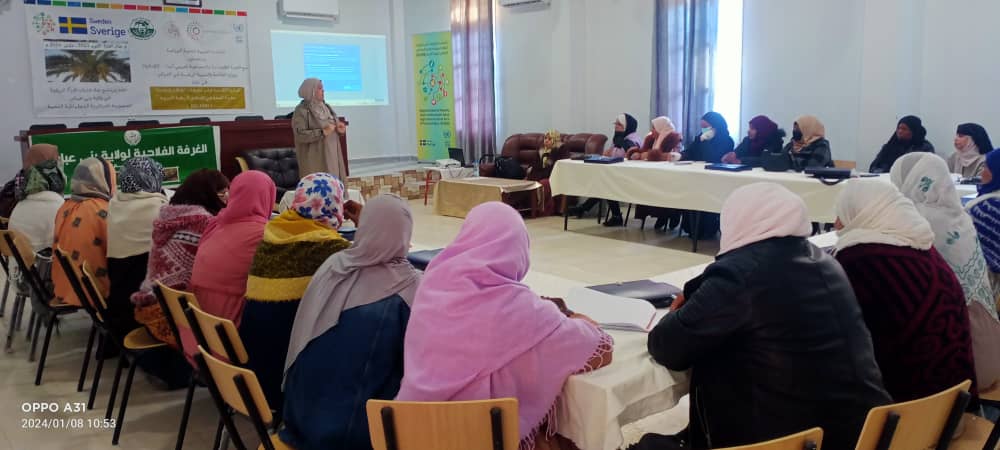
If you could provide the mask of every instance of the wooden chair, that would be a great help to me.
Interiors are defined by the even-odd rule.
[[[844,160],[834,160],[834,168],[851,169],[856,169],[856,161]]]
[[[949,450],[995,450],[997,447],[997,441],[1000,436],[1000,427],[986,419],[982,417],[967,413],[963,414],[964,426],[961,435],[951,441],[948,447]]]
[[[184,310],[189,304],[198,305],[194,294],[173,289],[163,284],[158,279],[153,287],[153,292],[166,319],[169,327],[176,340],[181,356],[186,357],[181,338],[180,329],[191,329]],[[193,370],[189,381],[176,443],[176,450],[182,450],[195,389],[201,378],[197,370]]]
[[[817,427],[795,434],[761,443],[743,446],[733,447],[718,450],[821,450],[821,446],[823,437],[823,430]]]
[[[122,431],[124,420],[134,376],[139,360],[145,356],[157,350],[165,348],[166,344],[150,335],[145,327],[138,327],[124,336],[113,336],[121,349],[119,361],[112,386],[105,419],[110,420],[113,410],[122,372],[126,364],[130,367],[126,380],[111,445],[117,445]],[[85,261],[82,266],[81,280],[85,289],[90,296],[92,305],[108,305],[96,287],[94,280],[96,279]],[[101,312],[106,316],[106,309]]]
[[[230,320],[206,313],[194,304],[188,303],[184,311],[193,334],[199,346],[207,349],[214,355],[226,358],[228,362],[244,368],[248,362],[249,357],[244,344],[234,323]],[[226,406],[225,412],[221,413],[214,441],[214,448],[218,448],[223,439],[222,432],[225,426],[225,418],[232,418],[233,411]]]
[[[29,361],[33,360],[38,340],[38,336],[42,322],[46,321],[46,330],[42,352],[38,361],[34,385],[40,386],[51,339],[52,331],[55,327],[60,316],[77,312],[80,308],[72,305],[54,304],[54,295],[45,285],[35,265],[36,257],[26,237],[16,230],[4,230],[0,233],[4,243],[0,245],[0,253],[10,256],[16,261],[22,276],[27,282],[32,292],[33,306],[33,319],[29,321],[29,333],[34,327]],[[25,301],[22,297],[20,309],[15,317],[20,321],[19,317],[23,312]]]
[[[277,434],[271,434],[268,429],[274,425],[274,416],[256,376],[254,372],[248,369],[235,366],[218,359],[203,347],[199,345],[199,352],[195,357],[196,361],[209,382],[209,389],[235,446],[239,450],[243,450],[247,448],[240,437],[227,408],[248,417],[251,421],[261,441],[260,448],[267,450],[287,450],[292,448],[279,439]]]
[[[506,398],[477,401],[447,402],[404,402],[381,400],[369,400],[366,405],[373,450],[424,449],[447,450],[516,450],[519,444],[518,404],[517,399]]]
[[[239,366],[244,366],[249,362],[249,357],[235,324],[230,320],[209,314],[200,309],[197,305],[189,303],[185,313],[198,344],[216,355],[224,356],[229,362]]]
[[[79,266],[74,266],[64,250],[57,246],[53,251],[53,257],[62,268],[74,292],[80,300],[83,308],[92,319],[92,325],[77,387],[77,392],[82,392],[95,340],[97,337],[97,355],[101,355],[106,345],[114,345],[111,339],[111,333],[104,321],[104,313],[107,309],[107,305],[101,305],[99,309],[91,304],[91,298],[83,286]],[[92,409],[98,384],[103,367],[103,358],[98,358],[94,381],[89,398],[87,410]]]
[[[903,450],[926,449],[946,450],[960,422],[963,412],[971,397],[968,391],[972,381],[966,380],[958,385],[936,394],[920,399],[874,408],[869,413],[859,438],[856,450]]]

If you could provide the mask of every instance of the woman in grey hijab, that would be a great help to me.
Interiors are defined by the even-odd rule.
[[[407,260],[413,223],[408,202],[389,194],[376,197],[363,208],[354,246],[329,257],[312,278],[296,314],[285,366],[284,399],[282,441],[295,448],[330,448],[353,449],[371,448],[365,406],[368,399],[393,399],[397,394],[403,374],[403,339],[420,276]]]
[[[346,124],[342,123],[325,100],[322,81],[316,78],[307,78],[300,87],[298,93],[303,100],[295,109],[292,118],[292,124],[300,178],[312,173],[323,172],[329,173],[343,180],[347,179],[346,162],[340,146],[340,135],[346,133]]]

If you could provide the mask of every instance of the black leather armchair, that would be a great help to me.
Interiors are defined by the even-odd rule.
[[[272,149],[265,149],[249,150],[241,152],[242,156],[237,158],[242,170],[257,170],[267,173],[275,183],[277,189],[275,203],[279,202],[286,191],[294,191],[299,181],[298,165],[294,148],[274,148]]]

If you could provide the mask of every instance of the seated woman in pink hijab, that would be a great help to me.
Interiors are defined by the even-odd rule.
[[[555,439],[555,429],[547,426],[564,383],[570,375],[610,364],[613,340],[586,317],[570,313],[537,295],[521,282],[529,270],[529,237],[523,221],[517,212],[505,204],[490,202],[474,208],[467,217],[458,238],[431,262],[416,293],[404,341],[404,374],[397,401],[454,401],[512,397],[519,400],[520,449],[543,448]]]
[[[249,269],[258,244],[262,239],[265,225],[270,217],[274,203],[276,188],[271,178],[262,171],[247,171],[236,176],[230,186],[228,204],[208,225],[202,237],[195,261],[191,282],[192,289],[204,311],[234,321],[238,326],[243,311]]]

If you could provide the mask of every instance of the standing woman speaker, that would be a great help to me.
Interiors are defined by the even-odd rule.
[[[305,79],[297,92],[303,100],[295,109],[292,118],[292,124],[300,178],[312,173],[323,172],[332,174],[341,180],[347,180],[347,163],[341,149],[340,136],[346,133],[346,123],[340,120],[329,105],[325,101],[322,81],[316,78]]]

